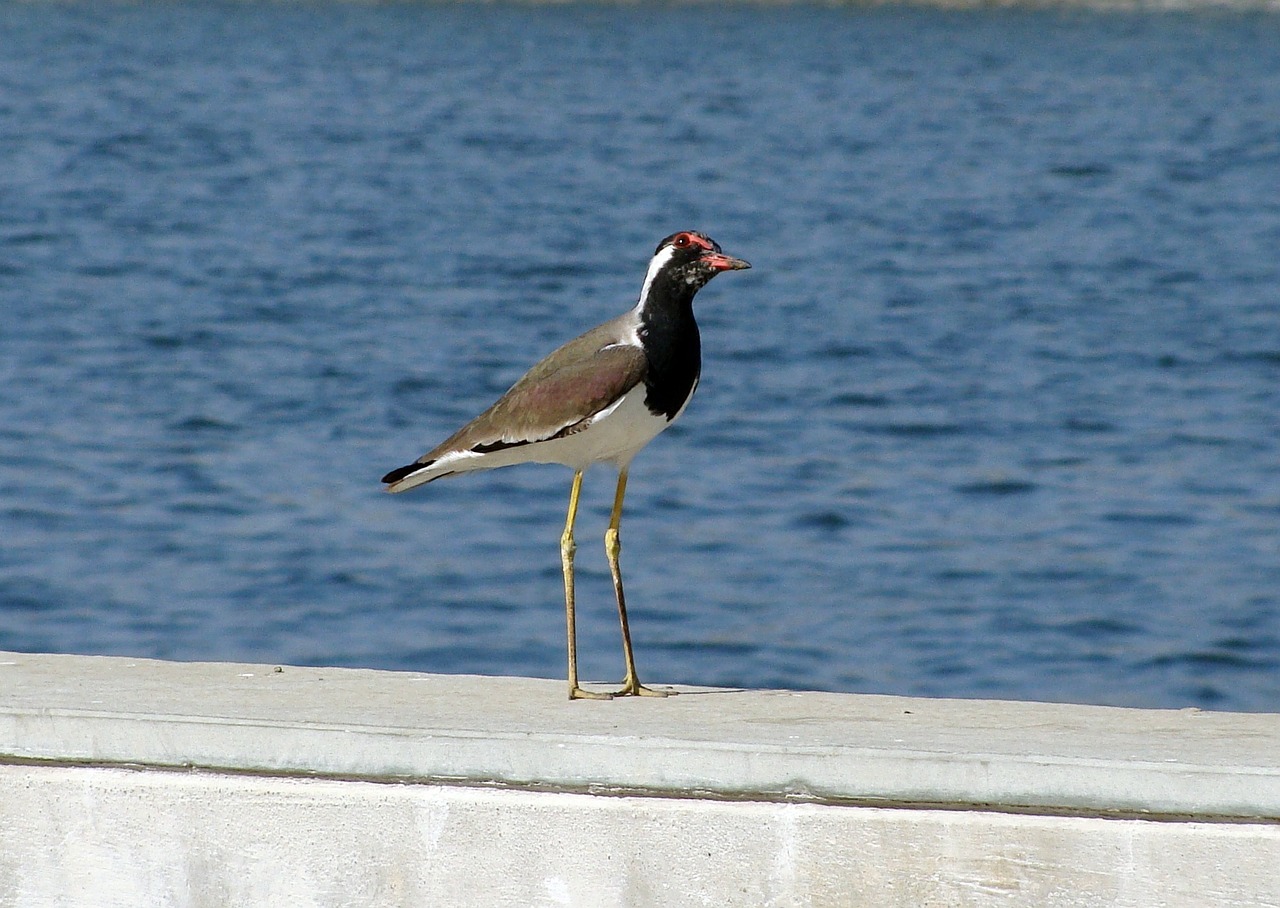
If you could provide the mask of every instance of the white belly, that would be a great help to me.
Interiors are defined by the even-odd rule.
[[[437,475],[484,470],[528,462],[564,464],[576,470],[583,470],[595,463],[610,463],[619,468],[626,467],[634,455],[674,421],[650,412],[644,402],[646,390],[642,382],[617,402],[614,406],[598,415],[587,429],[565,437],[482,453],[466,451],[445,455],[434,464],[431,472]]]
[[[651,413],[645,404],[646,387],[641,383],[609,410],[596,417],[588,428],[572,435],[511,450],[512,454],[522,453],[526,455],[513,462],[561,463],[580,471],[593,463],[607,462],[622,468],[647,444],[674,421]]]
[[[531,462],[564,464],[576,470],[583,470],[595,463],[609,463],[620,469],[627,466],[635,454],[681,415],[692,397],[693,391],[672,420],[651,413],[645,404],[646,389],[643,382],[623,397],[611,408],[598,415],[587,429],[565,437],[486,452],[456,451],[442,456],[419,475],[422,483],[443,475],[478,471]]]

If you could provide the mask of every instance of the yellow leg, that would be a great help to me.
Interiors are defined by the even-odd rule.
[[[623,641],[626,675],[622,688],[613,695],[617,696],[640,696],[665,697],[676,692],[650,689],[640,684],[635,666],[619,563],[620,546],[619,527],[628,474],[625,468],[620,471],[610,523],[605,535],[605,548],[613,580],[619,613]]]
[[[570,699],[612,699],[612,694],[587,691],[578,685],[573,558],[576,550],[573,533],[583,475],[582,471],[577,471],[574,476],[565,527],[561,541],[561,551],[565,593],[568,649],[568,682]]]

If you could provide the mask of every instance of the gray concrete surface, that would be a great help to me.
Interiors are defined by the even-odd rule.
[[[736,797],[985,805],[1091,811],[1280,819],[1280,715],[1123,709],[1040,703],[920,699],[780,691],[685,690],[676,698],[569,702],[560,681],[208,663],[176,663],[120,658],[0,654],[0,754],[28,758],[421,780],[450,780],[644,792],[707,793]]]
[[[821,906],[884,908],[1023,906],[1030,908],[1241,908],[1280,904],[1280,836],[1275,826],[1015,815],[980,811],[872,808],[648,797],[605,797],[555,792],[74,767],[0,766],[0,904],[25,908],[287,908],[555,906],[590,908]]]
[[[669,700],[567,701],[560,681],[0,653],[0,906],[345,906],[349,905],[802,906],[1280,906],[1280,716],[764,691],[686,690]]]

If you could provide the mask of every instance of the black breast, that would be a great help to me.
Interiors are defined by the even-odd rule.
[[[654,415],[665,415],[668,420],[674,419],[691,395],[698,381],[701,363],[699,331],[693,315],[691,298],[685,305],[653,307],[643,312],[639,334],[648,360],[648,372],[646,378],[646,406]]]

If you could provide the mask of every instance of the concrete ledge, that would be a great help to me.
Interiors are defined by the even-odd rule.
[[[687,690],[670,700],[567,701],[561,681],[222,664],[183,664],[120,658],[0,654],[0,904],[62,905],[193,904],[954,905],[1277,905],[1280,890],[1280,716],[764,691]]]
[[[0,755],[39,760],[136,764],[374,779],[490,783],[574,790],[693,794],[738,798],[1035,808],[1082,814],[1122,812],[1208,818],[1280,819],[1280,715],[1140,710],[1037,703],[947,700],[772,691],[687,690],[675,698],[569,702],[559,681],[207,663],[179,663],[104,657],[0,654]]]

